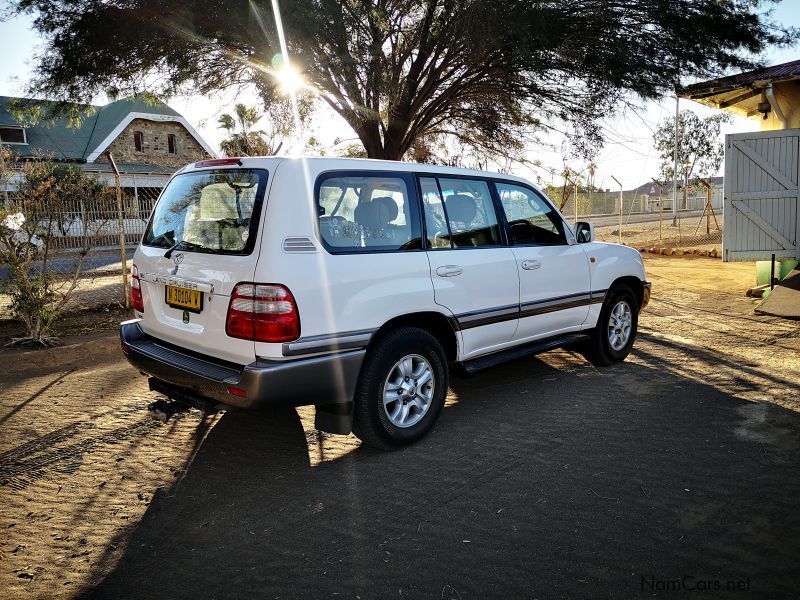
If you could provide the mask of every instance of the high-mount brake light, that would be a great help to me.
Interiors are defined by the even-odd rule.
[[[221,166],[225,166],[236,165],[241,166],[242,162],[240,157],[231,157],[233,158],[214,159],[210,159],[201,161],[194,163],[194,167],[198,168],[203,167]]]

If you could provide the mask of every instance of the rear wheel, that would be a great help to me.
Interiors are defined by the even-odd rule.
[[[608,365],[623,361],[630,352],[636,336],[638,325],[638,305],[635,295],[627,285],[617,285],[610,289],[603,305],[587,356],[592,363],[602,366]]]
[[[443,406],[448,386],[448,369],[445,353],[437,339],[426,331],[412,327],[400,327],[385,334],[370,348],[363,365],[355,396],[353,431],[366,444],[383,449],[393,449],[410,443],[422,437],[433,427]]]

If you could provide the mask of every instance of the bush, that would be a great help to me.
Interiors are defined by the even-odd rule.
[[[17,162],[15,171],[22,177],[15,193],[9,196],[8,204],[0,213],[0,261],[8,266],[10,275],[1,285],[10,296],[12,316],[24,326],[26,334],[22,337],[12,339],[12,344],[45,347],[57,343],[57,339],[52,333],[53,324],[63,312],[76,288],[87,256],[106,222],[99,216],[110,214],[114,207],[114,196],[111,188],[86,176],[77,166],[60,164],[45,157],[39,157],[23,162]],[[58,238],[64,235],[78,219],[79,223],[77,235],[79,242],[72,266],[65,271],[54,270],[51,260]],[[2,174],[7,178],[11,169]]]

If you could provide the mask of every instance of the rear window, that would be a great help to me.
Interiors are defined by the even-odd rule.
[[[242,169],[232,170],[223,170],[192,172],[179,175],[172,179],[164,191],[155,208],[142,241],[144,245],[168,249],[174,246],[186,251],[232,254],[249,254],[254,247],[260,211],[267,179],[267,172],[263,170]]]

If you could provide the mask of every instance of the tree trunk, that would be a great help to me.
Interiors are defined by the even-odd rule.
[[[368,158],[381,159],[385,159],[383,144],[379,132],[379,125],[378,121],[364,121],[359,126],[354,128],[366,151]]]

